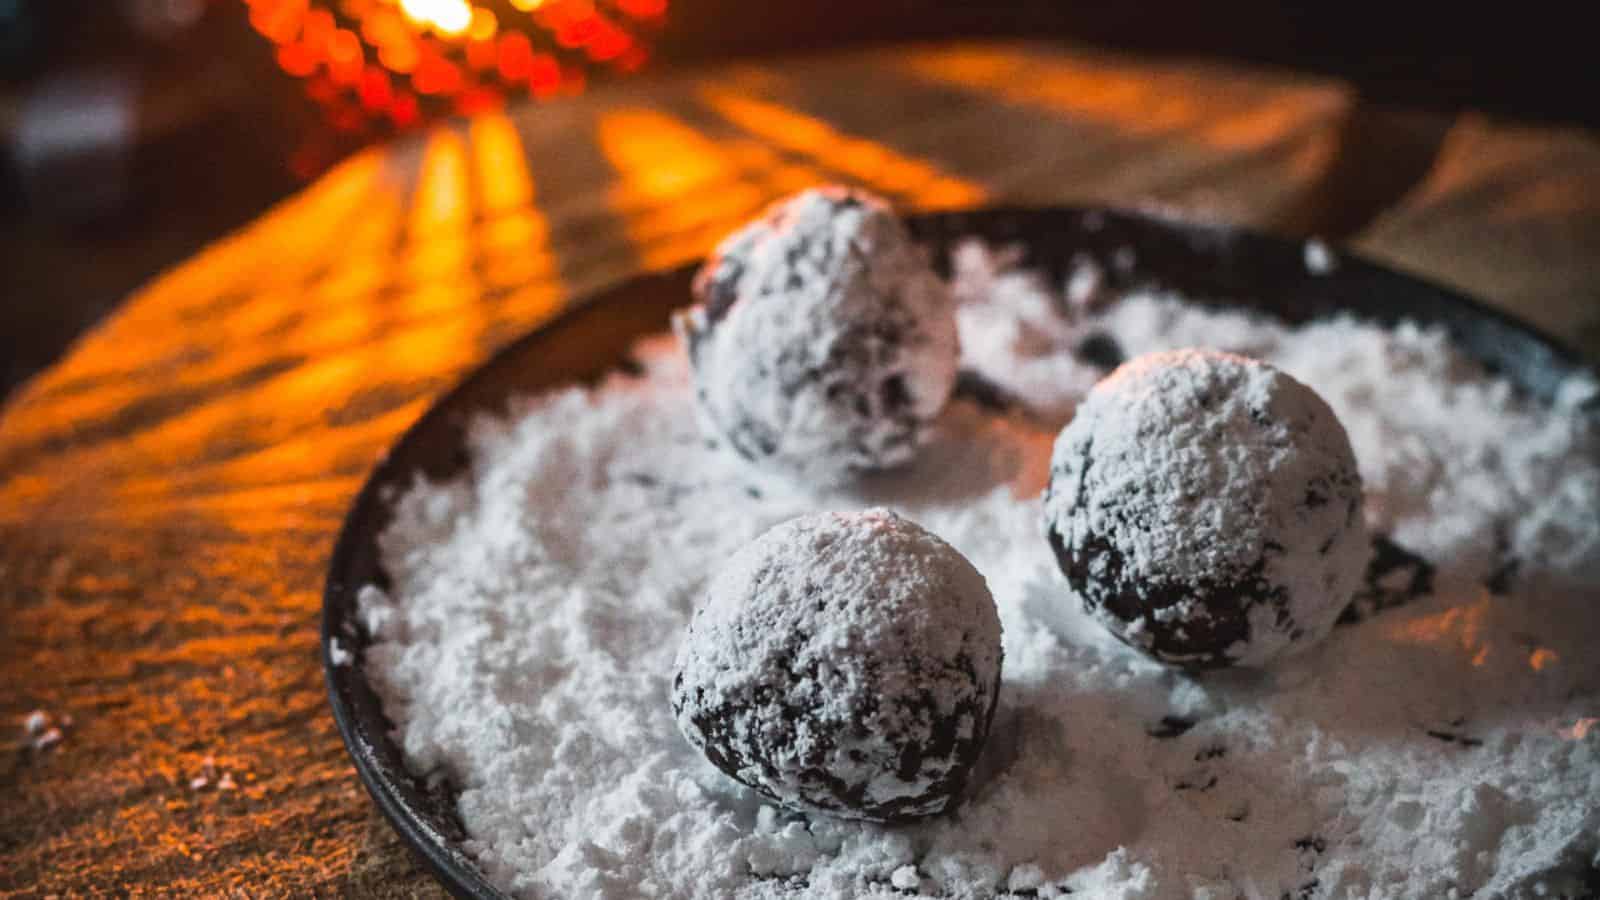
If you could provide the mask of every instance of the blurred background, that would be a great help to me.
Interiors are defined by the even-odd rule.
[[[1345,79],[1370,104],[1448,112],[1476,108],[1513,120],[1600,125],[1592,47],[1572,12],[1553,5],[1419,7],[1225,0],[1212,3],[1128,0],[1112,4],[1006,0],[818,0],[795,3],[695,0],[0,0],[0,399],[62,352],[72,339],[144,281],[240,225],[364,145],[449,117],[500,106],[554,101],[602,83],[702,63],[877,43],[979,35],[1069,41],[1155,57],[1212,58],[1279,67]]]

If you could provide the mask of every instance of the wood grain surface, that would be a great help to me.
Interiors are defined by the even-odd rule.
[[[375,458],[442,391],[510,339],[599,286],[694,258],[769,200],[817,181],[854,181],[916,209],[1008,202],[1104,203],[1337,239],[1398,267],[1459,286],[1600,356],[1600,140],[1595,135],[1366,107],[1340,83],[1206,64],[1155,63],[1053,45],[960,44],[874,50],[640,79],[572,99],[467,122],[358,156],[259,220],[142,289],[59,363],[21,390],[0,417],[0,735],[0,892],[10,896],[440,896],[364,797],[326,709],[315,638],[323,572],[341,516]],[[21,722],[34,709],[72,720],[56,746],[35,749]]]

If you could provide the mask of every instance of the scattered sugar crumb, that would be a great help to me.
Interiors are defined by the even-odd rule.
[[[200,772],[191,778],[189,782],[190,789],[194,791],[200,791],[210,786],[217,777],[217,768],[214,756],[208,754],[200,761]]]
[[[914,866],[905,865],[896,869],[891,873],[890,882],[894,888],[905,891],[916,891],[922,882]]]
[[[60,744],[64,740],[66,730],[72,727],[73,721],[69,714],[53,715],[44,709],[36,709],[24,716],[21,723],[25,738],[24,745],[35,751],[45,751]]]
[[[338,636],[330,636],[328,643],[328,658],[331,664],[337,667],[347,665],[354,660],[354,655],[343,646]]]
[[[1304,242],[1304,261],[1307,271],[1315,275],[1325,275],[1331,273],[1337,266],[1337,261],[1331,249],[1323,240],[1313,237]]]
[[[1105,282],[1104,270],[1094,258],[1086,254],[1078,254],[1073,257],[1065,288],[1065,296],[1071,308],[1078,310],[1088,310],[1101,293]]]
[[[51,727],[36,736],[31,745],[37,750],[44,750],[59,744],[63,739],[63,733],[59,728]]]

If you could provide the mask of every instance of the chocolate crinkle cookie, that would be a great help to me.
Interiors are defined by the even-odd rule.
[[[989,733],[1001,675],[1001,625],[984,578],[959,552],[921,527],[886,510],[810,515],[777,525],[736,554],[714,578],[680,648],[670,700],[681,731],[718,769],[786,808],[859,820],[897,822],[944,812],[959,799]]]
[[[855,473],[892,467],[910,461],[928,425],[948,399],[956,376],[958,351],[953,298],[886,202],[859,191],[830,187],[808,190],[773,206],[762,217],[726,238],[697,275],[692,289],[698,304],[674,317],[674,327],[689,354],[700,415],[705,428],[746,458],[811,480],[836,481]]]
[[[1347,434],[1327,404],[1308,387],[1266,363],[1235,355],[1197,349],[1143,355],[1122,365],[1094,388],[1057,440],[1044,505],[1047,532],[1061,569],[1087,611],[1125,643],[1162,662],[1193,670],[1231,666],[1258,666],[1308,647],[1326,635],[1361,583],[1370,548],[1361,511],[1362,483]]]

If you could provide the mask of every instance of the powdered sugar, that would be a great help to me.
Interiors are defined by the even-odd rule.
[[[21,721],[23,739],[19,746],[38,752],[49,750],[59,745],[65,739],[66,733],[74,724],[73,717],[69,714],[54,715],[42,709],[36,709],[27,714]]]
[[[31,737],[37,736],[48,728],[51,717],[44,710],[34,710],[23,718],[23,728],[26,734]]]
[[[1315,275],[1325,275],[1331,273],[1337,266],[1337,261],[1330,247],[1323,240],[1314,237],[1307,240],[1303,246],[1303,257],[1305,266],[1308,272]]]
[[[340,638],[336,635],[329,637],[327,647],[328,661],[335,666],[346,666],[354,660],[354,654],[344,646]]]
[[[645,375],[528,399],[508,419],[478,421],[472,433],[473,476],[408,491],[381,543],[392,590],[362,592],[362,621],[376,638],[362,655],[414,772],[445,776],[457,787],[468,852],[498,885],[525,896],[722,898],[989,897],[1008,890],[1123,898],[1518,895],[1596,862],[1600,841],[1600,728],[1577,727],[1598,714],[1600,483],[1592,382],[1573,382],[1554,411],[1529,403],[1461,358],[1438,332],[1333,321],[1297,329],[1188,306],[1173,297],[1135,296],[1090,321],[1014,328],[1026,341],[972,341],[966,362],[1022,399],[1027,409],[999,414],[960,398],[948,405],[915,463],[852,487],[810,492],[778,483],[704,444],[696,428],[687,369],[669,340],[644,347]],[[1187,677],[1140,659],[1078,611],[1039,528],[1051,443],[1096,372],[1067,352],[1089,328],[1107,332],[1130,353],[1202,344],[1264,357],[1322,393],[1348,429],[1365,482],[1370,524],[1436,565],[1433,593],[1339,629],[1321,646],[1265,671]],[[895,828],[780,812],[722,776],[677,734],[667,696],[679,639],[711,572],[762,531],[799,513],[874,505],[890,506],[954,545],[985,575],[1003,620],[1006,664],[998,715],[968,800],[955,815]],[[966,293],[996,330],[1005,328],[1003,292]],[[1010,373],[1050,366],[1062,379],[1007,380]],[[1482,586],[1509,564],[1515,571],[1503,593]]]

